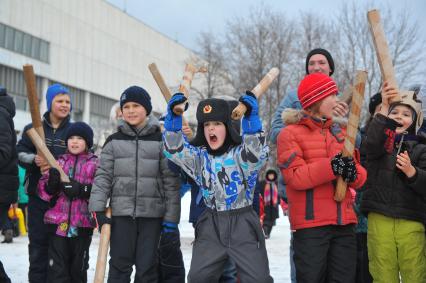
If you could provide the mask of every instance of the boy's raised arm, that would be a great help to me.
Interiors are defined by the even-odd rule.
[[[242,127],[243,137],[242,144],[239,148],[238,146],[237,157],[241,164],[245,164],[249,170],[259,170],[264,165],[268,158],[269,152],[269,148],[266,144],[266,138],[262,130],[262,123],[258,114],[258,105],[257,98],[249,91],[241,97],[239,101],[245,104],[248,110],[247,111],[242,119]]]
[[[174,163],[181,167],[192,179],[196,180],[197,172],[197,168],[200,168],[200,150],[196,147],[190,145],[183,135],[182,130],[182,116],[176,115],[173,111],[173,107],[186,102],[186,97],[180,93],[175,93],[168,103],[167,115],[165,119],[164,126],[166,130],[163,134],[164,148],[164,155]]]

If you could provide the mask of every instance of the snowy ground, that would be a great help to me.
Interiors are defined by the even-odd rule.
[[[276,225],[273,230],[271,238],[266,241],[267,246],[270,270],[275,282],[290,282],[289,251],[289,242],[290,236],[288,218],[281,216],[278,220]],[[22,236],[15,238],[13,244],[0,244],[0,259],[5,267],[5,269],[13,283],[22,283],[27,282],[28,264],[28,240],[27,236]],[[190,196],[188,192],[182,200],[182,214],[181,223],[179,227],[181,234],[182,250],[185,263],[186,272],[188,272],[190,264],[192,248],[191,243],[193,240],[193,230],[192,226],[188,221]],[[88,282],[93,282],[95,270],[95,263],[97,254],[99,239],[99,234],[95,232],[90,249],[90,258],[88,274]]]

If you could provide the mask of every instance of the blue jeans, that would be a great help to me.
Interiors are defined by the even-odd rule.
[[[221,283],[236,283],[237,281],[237,272],[235,263],[229,258],[224,267],[224,269],[222,275],[219,281]]]

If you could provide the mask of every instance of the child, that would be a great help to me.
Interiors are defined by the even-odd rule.
[[[278,162],[287,185],[287,195],[290,209],[289,214],[294,240],[294,259],[296,267],[297,283],[330,282],[354,282],[356,267],[356,241],[354,227],[356,220],[351,193],[348,188],[345,199],[341,202],[335,202],[334,197],[336,178],[341,175],[350,187],[358,188],[365,182],[366,176],[365,170],[356,159],[341,156],[345,131],[332,121],[333,108],[337,105],[336,96],[338,90],[334,81],[328,76],[321,73],[315,73],[306,76],[301,82],[298,89],[298,97],[303,107],[303,111],[293,110],[288,110],[283,113],[283,120],[287,126],[279,133],[277,148]]]
[[[265,173],[264,180],[258,182],[256,186],[259,187],[260,216],[261,222],[266,239],[269,239],[273,226],[275,226],[276,220],[279,216],[279,206],[283,207],[283,212],[285,212],[287,208],[287,204],[282,200],[281,201],[278,193],[277,180],[278,176],[277,171],[273,168],[268,168]]]
[[[380,111],[375,115],[368,128],[365,143],[368,173],[367,188],[363,196],[361,207],[362,211],[368,215],[368,223],[367,240],[370,272],[375,282],[400,282],[400,278],[405,282],[426,282],[425,234],[426,212],[426,148],[424,137],[415,135],[423,122],[421,104],[412,93],[402,97],[402,101],[395,103],[389,103],[398,93],[393,86],[385,83],[382,92],[382,102]]]
[[[50,203],[50,209],[44,214],[44,221],[48,228],[49,234],[49,243],[48,254],[49,262],[47,278],[47,282],[87,282],[87,274],[89,255],[89,248],[95,221],[88,209],[88,202],[95,173],[98,162],[98,158],[88,150],[93,146],[93,130],[83,122],[76,122],[71,125],[66,133],[67,152],[59,157],[58,163],[70,179],[70,183],[62,183],[57,169],[51,168],[41,178],[38,185],[38,192],[41,199]]]
[[[24,127],[22,137],[17,146],[19,165],[26,169],[26,180],[28,180],[27,192],[29,197],[28,204],[28,217],[29,261],[30,265],[28,275],[29,282],[46,282],[47,278],[48,256],[48,235],[46,226],[43,222],[44,215],[49,208],[48,203],[40,199],[37,193],[37,188],[39,180],[41,176],[41,172],[45,173],[49,168],[47,162],[37,153],[36,149],[31,140],[25,132],[32,127],[32,123]],[[65,139],[66,132],[70,126],[71,97],[68,89],[60,84],[53,84],[47,89],[46,96],[47,111],[44,113],[42,121],[46,144],[52,154],[56,158],[66,152]]]
[[[111,222],[110,256],[108,282],[129,282],[133,265],[136,265],[135,282],[158,282],[157,260],[158,256],[157,252],[162,226],[165,233],[175,231],[180,218],[179,178],[169,170],[168,161],[163,154],[163,146],[159,122],[151,113],[152,108],[150,95],[143,88],[136,86],[131,86],[124,91],[120,98],[120,105],[125,123],[119,126],[117,132],[108,137],[103,148],[89,204],[89,209],[95,212],[100,231],[103,224]],[[105,213],[108,197],[112,211],[112,219],[106,218]]]
[[[207,207],[198,219],[195,228],[195,239],[193,247],[191,266],[188,276],[188,282],[218,282],[228,258],[231,258],[236,265],[238,274],[241,282],[273,282],[272,278],[269,274],[268,261],[264,238],[258,218],[252,207],[253,192],[257,177],[258,171],[267,160],[268,152],[259,117],[257,100],[254,95],[248,92],[239,99],[247,106],[248,110],[242,121],[243,141],[232,125],[229,106],[225,100],[212,98],[201,101],[197,108],[197,115],[198,126],[196,136],[190,144],[181,132],[182,126],[182,117],[174,114],[173,109],[176,104],[185,103],[187,99],[180,93],[175,94],[169,102],[168,107],[168,113],[164,125],[166,130],[163,136],[165,144],[165,156],[178,165],[195,181],[200,188]]]

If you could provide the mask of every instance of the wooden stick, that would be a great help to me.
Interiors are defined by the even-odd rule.
[[[349,116],[348,125],[342,153],[343,157],[353,156],[361,113],[362,108],[364,99],[365,85],[367,78],[367,72],[363,71],[357,71],[353,91],[351,109]],[[345,198],[346,194],[347,185],[341,176],[338,176],[337,183],[334,198],[337,202],[341,202]]]
[[[37,132],[34,128],[31,128],[25,132],[27,133],[38,152],[40,152],[45,158],[47,162],[51,167],[56,168],[60,173],[62,183],[63,182],[70,182],[70,181],[69,177],[65,174],[63,170],[59,165],[45,144],[43,139],[39,136]]]
[[[374,45],[376,52],[382,76],[384,81],[387,81],[391,85],[398,89],[398,84],[396,78],[392,60],[382,24],[380,14],[378,10],[372,10],[367,13],[367,15],[373,39]],[[391,103],[401,101],[401,97],[399,96],[392,100]]]
[[[253,88],[251,92],[255,95],[258,100],[264,92],[268,89],[270,85],[273,81],[278,75],[279,73],[279,69],[275,67],[274,67],[267,73],[257,85]],[[247,110],[246,106],[242,103],[240,102],[238,106],[234,109],[231,115],[232,119],[237,120],[241,119],[242,115],[243,116]]]
[[[164,80],[155,63],[152,63],[148,65],[148,67],[151,73],[166,101],[167,102],[171,99],[172,95]]]
[[[203,68],[197,68],[193,65],[191,63],[187,63],[185,67],[185,72],[181,83],[179,87],[179,92],[183,93],[185,97],[189,98],[189,90],[190,90],[194,74],[197,72],[207,72],[206,68],[202,67]],[[173,108],[173,112],[177,115],[182,115],[184,111],[186,102],[181,104],[177,105]]]
[[[161,92],[167,103],[168,103],[172,96],[171,93],[164,80],[155,63],[152,63],[148,65],[148,67]],[[188,121],[183,117],[182,122],[184,126],[188,126],[189,127]],[[192,134],[187,138],[192,138]]]
[[[29,64],[23,66],[24,79],[26,83],[27,89],[27,95],[29,103],[33,128],[37,131],[38,134],[44,142],[45,138],[39,107],[38,98],[36,88],[36,81],[34,73],[33,66]]]
[[[94,283],[104,283],[107,262],[109,246],[111,231],[111,225],[109,224],[104,224],[102,226],[98,251],[96,266],[94,281]],[[111,207],[107,207],[106,211],[105,212],[106,217],[111,218],[112,212]]]

